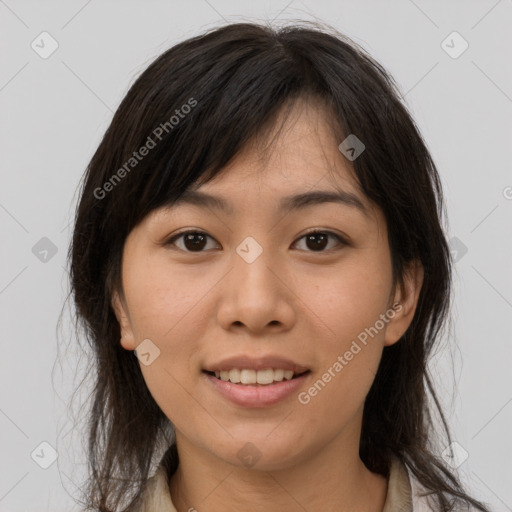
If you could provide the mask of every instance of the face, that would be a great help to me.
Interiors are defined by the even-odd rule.
[[[404,286],[393,288],[386,222],[382,214],[359,190],[352,171],[323,117],[322,110],[309,105],[293,111],[270,154],[263,162],[255,148],[247,148],[213,180],[194,189],[219,199],[228,206],[191,200],[152,212],[127,236],[122,259],[122,281],[124,296],[114,294],[113,306],[121,326],[122,346],[127,350],[137,349],[141,370],[152,396],[175,427],[178,444],[186,444],[214,459],[245,467],[256,459],[259,469],[280,469],[299,463],[337,443],[358,446],[363,404],[375,376],[384,346],[396,342],[411,322],[421,283],[421,269],[407,275]],[[344,196],[345,201],[324,200],[319,196],[292,203],[285,198],[320,191]]]

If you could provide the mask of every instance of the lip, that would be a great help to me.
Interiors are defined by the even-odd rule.
[[[268,356],[255,358],[242,355],[224,359],[218,362],[206,365],[203,370],[211,372],[220,371],[228,371],[232,369],[244,369],[263,370],[271,368],[276,369],[291,370],[296,374],[300,374],[306,372],[309,368],[285,358],[277,356]]]
[[[298,390],[309,376],[311,372],[309,371],[299,376],[292,379],[265,385],[243,385],[221,380],[205,371],[201,372],[212,386],[214,390],[218,392],[225,398],[237,405],[248,408],[261,408],[270,406],[278,403],[284,400]],[[282,368],[280,365],[276,367]]]

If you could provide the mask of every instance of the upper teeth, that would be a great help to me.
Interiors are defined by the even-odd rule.
[[[249,369],[230,369],[232,370],[219,371],[215,371],[215,376],[224,381],[231,381],[232,383],[251,384],[270,384],[275,381],[289,380],[293,378],[294,373],[292,370],[274,369],[257,370]]]

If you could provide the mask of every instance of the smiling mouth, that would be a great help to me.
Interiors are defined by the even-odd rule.
[[[281,382],[295,379],[310,373],[310,369],[300,373],[295,373],[291,370],[288,370],[268,368],[263,370],[243,369],[235,369],[220,371],[211,371],[203,370],[203,372],[216,378],[222,381],[229,382],[243,386],[269,386]]]

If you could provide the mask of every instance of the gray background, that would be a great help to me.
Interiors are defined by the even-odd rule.
[[[511,425],[512,405],[510,328],[512,315],[512,239],[510,231],[512,204],[512,178],[510,166],[512,95],[511,49],[512,1],[317,1],[189,0],[185,2],[78,0],[57,2],[0,0],[0,139],[1,149],[0,226],[2,263],[0,269],[1,360],[0,385],[0,511],[79,511],[72,503],[84,470],[83,436],[77,423],[80,411],[69,406],[71,394],[89,368],[71,336],[67,310],[59,333],[55,328],[67,290],[66,255],[78,183],[113,114],[135,77],[160,53],[177,42],[225,21],[273,19],[280,23],[298,18],[325,20],[360,43],[394,75],[439,167],[445,189],[449,218],[447,232],[452,241],[456,262],[454,320],[431,367],[458,445],[454,463],[475,495],[491,503],[495,511],[512,511]],[[45,60],[31,48],[32,41],[49,51],[51,39],[40,40],[46,30],[58,44],[58,49]],[[452,35],[442,43],[455,30],[470,44],[465,52],[453,59],[464,43]],[[59,455],[52,465],[52,447]]]

